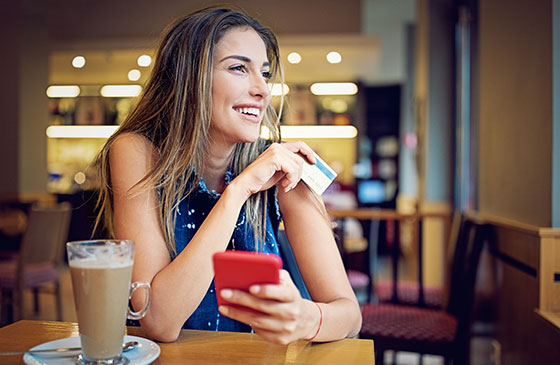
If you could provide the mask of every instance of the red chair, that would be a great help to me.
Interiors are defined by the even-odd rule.
[[[445,310],[438,310],[413,306],[389,304],[367,304],[362,307],[363,324],[360,334],[360,338],[374,339],[377,363],[382,365],[384,352],[387,350],[416,352],[422,354],[431,354],[444,356],[447,362],[452,360],[454,364],[469,364],[469,349],[471,316],[474,300],[474,291],[477,267],[480,255],[486,236],[487,227],[468,219],[462,219],[458,233],[451,266],[450,289],[449,299]]]

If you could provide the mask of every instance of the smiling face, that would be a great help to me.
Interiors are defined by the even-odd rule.
[[[213,56],[214,63],[212,87],[212,113],[210,127],[210,135],[212,143],[219,143],[230,149],[235,143],[244,142],[253,142],[259,137],[260,125],[266,109],[270,102],[270,92],[267,84],[270,67],[265,44],[259,35],[251,28],[235,28],[228,31],[217,44]]]

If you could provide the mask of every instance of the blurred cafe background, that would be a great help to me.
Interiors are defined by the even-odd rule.
[[[275,30],[278,35],[286,85],[271,85],[276,106],[282,93],[286,101],[282,119],[283,138],[305,140],[339,175],[324,197],[351,281],[364,308],[401,296],[400,306],[411,289],[423,308],[445,311],[445,300],[453,290],[452,271],[457,215],[485,227],[484,249],[474,265],[477,280],[474,290],[463,289],[464,300],[473,302],[465,319],[457,315],[456,323],[467,323],[465,330],[449,341],[470,343],[470,364],[505,364],[554,363],[560,356],[560,91],[560,0],[259,0],[230,1]],[[40,235],[31,236],[33,207],[71,203],[72,211],[69,225],[61,224],[60,241],[90,238],[94,215],[97,181],[90,164],[101,146],[128,114],[150,73],[158,38],[165,25],[177,17],[216,2],[195,0],[133,1],[115,0],[0,0],[1,81],[0,96],[0,285],[2,289],[2,325],[20,318],[76,320],[61,248],[54,263],[59,273],[54,285],[56,301],[33,290],[20,298],[22,311],[10,307],[17,302],[18,292],[2,280],[7,263],[15,266],[24,243],[41,245]],[[412,351],[384,353],[386,363],[442,363],[445,353],[421,356]]]

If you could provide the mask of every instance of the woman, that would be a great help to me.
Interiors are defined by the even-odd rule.
[[[120,128],[107,142],[97,161],[103,182],[101,214],[114,237],[134,240],[136,247],[133,281],[150,281],[152,288],[151,309],[141,323],[147,335],[159,341],[175,341],[182,328],[240,331],[253,331],[272,343],[286,344],[298,340],[328,341],[356,335],[361,325],[361,315],[357,301],[348,282],[321,200],[303,184],[299,184],[304,157],[310,164],[315,162],[312,150],[302,142],[280,143],[278,118],[270,104],[271,95],[268,85],[280,73],[277,41],[273,33],[242,12],[224,8],[207,8],[180,19],[167,29],[159,47],[153,71],[138,104]],[[226,249],[249,250],[279,253],[275,236],[280,215],[307,287],[314,301],[303,299],[287,271],[281,271],[281,284],[253,286],[249,293],[227,289],[215,294],[213,282],[212,254]],[[259,314],[227,306],[216,307],[216,294],[230,301],[263,312]],[[259,138],[263,123],[271,131],[273,143]],[[132,299],[133,305],[142,303],[143,298],[139,295]]]

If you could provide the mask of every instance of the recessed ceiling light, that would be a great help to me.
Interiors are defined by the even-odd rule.
[[[108,138],[116,131],[119,126],[115,125],[51,125],[46,129],[46,133],[49,138]]]
[[[357,85],[353,83],[313,83],[310,88],[311,92],[315,95],[353,95],[357,93],[358,89]]]
[[[300,54],[296,52],[292,52],[287,56],[288,62],[290,62],[292,64],[298,64],[301,62],[302,58]]]
[[[341,54],[335,51],[332,51],[328,53],[326,57],[328,62],[332,64],[336,64],[341,62],[342,59]]]
[[[72,66],[76,68],[80,68],[84,67],[86,63],[86,59],[82,56],[77,56],[73,58],[72,62]]]
[[[128,79],[131,81],[136,81],[140,79],[141,75],[140,71],[136,69],[133,69],[128,72]]]
[[[102,96],[107,97],[135,97],[139,95],[143,88],[139,85],[104,85],[100,91]]]
[[[145,54],[138,57],[137,62],[138,66],[143,67],[147,67],[151,65],[152,60],[150,56]]]
[[[282,125],[280,127],[282,138],[302,139],[311,138],[355,138],[357,135],[357,128],[350,125],[345,126],[325,125],[312,125],[308,126],[302,125]],[[266,139],[270,138],[270,130],[264,125],[261,130],[261,137]]]
[[[79,86],[75,85],[66,85],[58,86],[54,85],[48,87],[46,91],[47,96],[51,98],[72,98],[76,97],[80,94],[80,90]]]

